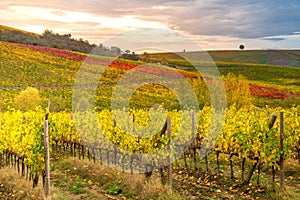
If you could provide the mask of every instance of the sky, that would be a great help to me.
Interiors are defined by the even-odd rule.
[[[238,49],[241,43],[248,49],[300,49],[300,0],[198,0],[151,0],[147,1],[137,0],[74,0],[70,1],[52,0],[0,0],[0,24],[40,34],[47,28],[61,34],[70,33],[75,38],[82,38],[96,44],[100,43],[132,50],[140,48],[167,49],[193,51],[199,47],[205,50]],[[113,40],[120,35],[128,33],[136,31],[134,36],[126,39]],[[146,29],[156,33],[147,39],[142,36]],[[196,43],[198,47],[187,45],[181,38],[183,37]],[[141,34],[138,30],[143,30]]]

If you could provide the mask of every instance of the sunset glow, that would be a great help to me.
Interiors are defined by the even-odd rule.
[[[192,39],[205,49],[236,49],[240,43],[246,44],[246,49],[284,49],[288,48],[295,49],[299,48],[300,38],[299,12],[291,12],[299,9],[299,4],[295,1],[289,0],[285,8],[276,3],[270,4],[258,1],[254,1],[250,3],[231,3],[220,0],[212,2],[196,1],[154,1],[156,3],[135,1],[123,1],[119,0],[112,2],[93,0],[86,2],[77,0],[71,3],[61,2],[57,0],[49,0],[41,2],[36,0],[31,1],[26,0],[24,1],[10,1],[0,3],[0,16],[2,20],[1,24],[39,34],[43,33],[46,28],[60,34],[71,33],[74,38],[83,38],[97,44],[102,43],[114,36],[131,30],[140,29],[168,29],[173,30],[187,37]],[[130,44],[126,44],[129,48],[133,48]],[[181,43],[174,39],[174,43]],[[183,43],[181,48],[186,48]],[[168,38],[169,42],[173,38]],[[268,7],[271,9],[264,9]]]

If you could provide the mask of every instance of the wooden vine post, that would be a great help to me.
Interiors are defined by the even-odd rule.
[[[277,118],[277,115],[273,114],[275,115],[272,115],[272,117],[269,122],[269,129],[272,129],[274,125]],[[272,170],[272,181],[274,185],[275,181],[275,176],[276,172],[275,171],[275,167],[273,163]],[[268,138],[268,135],[266,135],[266,138]]]
[[[170,139],[168,146],[168,161],[167,176],[168,186],[171,190],[172,188],[172,170],[171,153],[170,145],[171,141],[171,120],[169,116],[167,118],[167,135],[168,139]]]
[[[49,146],[49,142],[48,125],[48,119],[49,113],[47,113],[45,118],[44,125],[44,138],[45,156],[45,182],[44,189],[46,198],[48,198],[50,195],[50,161]]]
[[[282,189],[284,186],[284,153],[283,149],[284,149],[283,143],[284,139],[284,113],[282,112],[280,112],[280,185]]]

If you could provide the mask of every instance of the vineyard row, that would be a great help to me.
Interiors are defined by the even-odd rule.
[[[65,149],[69,148],[72,155],[76,157],[76,152],[83,157],[87,155],[90,159],[97,160],[108,165],[115,165],[124,171],[137,172],[148,172],[154,169],[161,168],[159,164],[162,160],[175,156],[164,151],[153,159],[152,164],[144,163],[140,155],[146,152],[154,152],[164,147],[177,137],[181,137],[173,147],[183,148],[185,164],[187,155],[190,149],[194,157],[196,169],[198,154],[210,144],[206,141],[209,136],[208,129],[215,129],[211,124],[211,108],[205,107],[195,115],[199,121],[199,125],[192,124],[191,112],[183,111],[172,111],[167,113],[171,120],[171,140],[167,136],[165,129],[157,126],[165,124],[160,122],[162,117],[156,116],[152,117],[155,126],[142,129],[149,125],[150,119],[148,112],[141,110],[132,110],[131,113],[134,119],[130,116],[116,123],[114,116],[110,111],[104,110],[96,114],[98,124],[88,119],[91,114],[86,113],[86,118],[75,122],[76,116],[66,112],[50,113],[49,118],[50,152],[55,151],[61,146]],[[259,169],[264,165],[274,170],[279,169],[279,162],[281,155],[285,159],[292,157],[300,157],[300,106],[289,109],[272,109],[268,108],[260,109],[252,107],[238,109],[233,107],[227,110],[224,126],[212,150],[216,153],[218,162],[219,154],[228,154],[232,170],[232,156],[237,156],[245,167],[246,162],[253,163],[254,167],[258,164]],[[45,112],[40,109],[23,113],[19,111],[11,111],[0,114],[0,146],[1,162],[18,163],[14,166],[21,166],[22,175],[27,170],[27,177],[33,177],[44,176],[45,168],[45,156],[43,123]],[[280,141],[279,120],[275,121],[273,127],[269,128],[271,117],[280,112],[284,112],[285,118],[285,128],[283,146],[285,148],[280,149]],[[198,127],[195,131],[195,139],[190,146],[185,145],[190,138],[192,127]],[[150,133],[157,132],[149,137],[136,136],[132,134],[140,131]],[[133,126],[126,120],[130,120],[139,125],[140,130]],[[180,130],[186,134],[180,135]],[[249,178],[242,181],[248,182]]]

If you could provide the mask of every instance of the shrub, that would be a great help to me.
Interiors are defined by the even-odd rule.
[[[27,86],[26,90],[20,92],[14,99],[14,101],[16,109],[17,109],[24,111],[33,110],[37,107],[35,106],[41,105],[42,101],[42,99],[39,94],[39,92],[36,88],[28,87]]]

